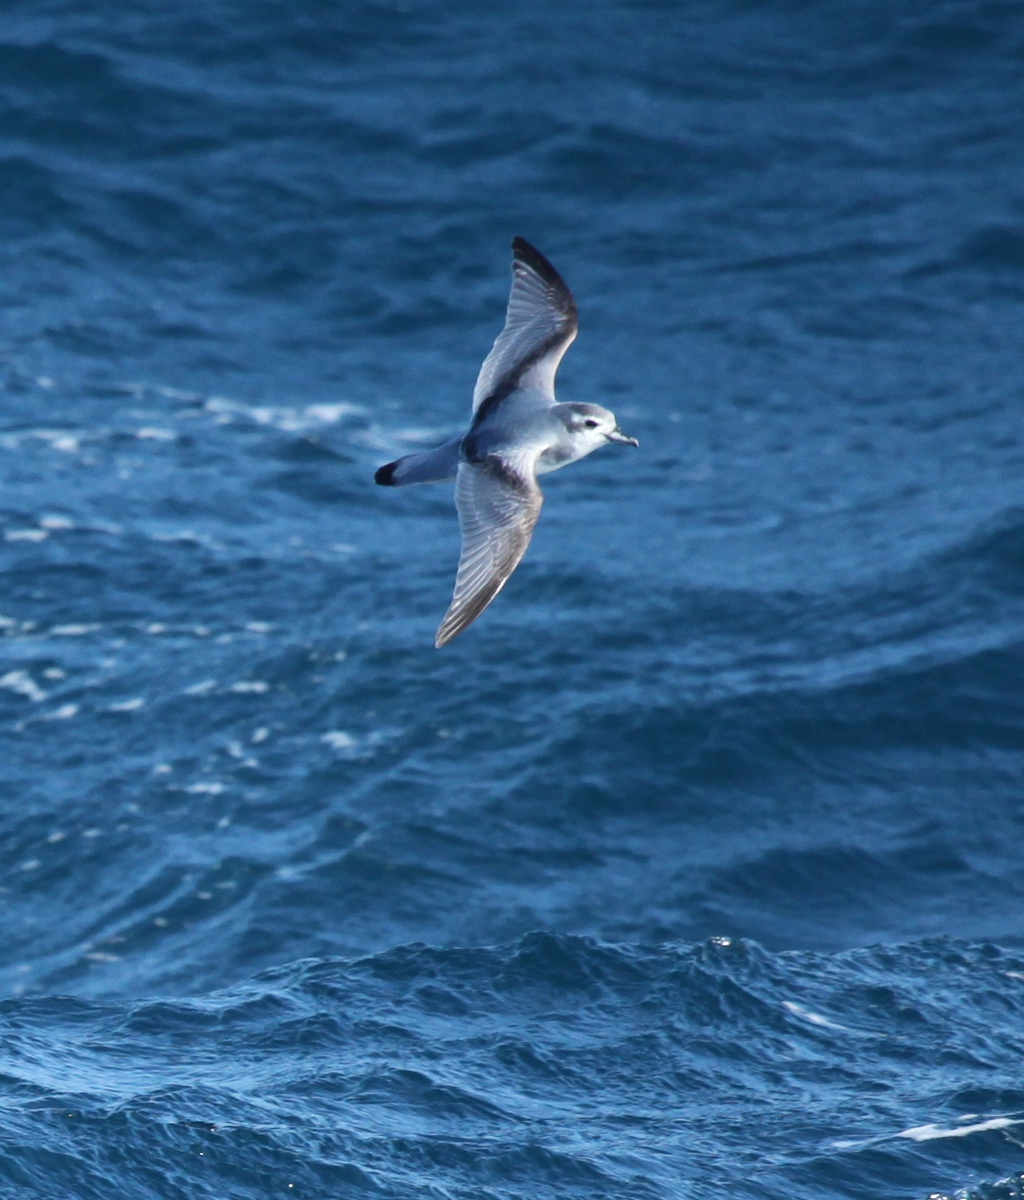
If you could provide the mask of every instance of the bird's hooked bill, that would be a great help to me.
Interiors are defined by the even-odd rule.
[[[608,439],[617,443],[628,444],[638,448],[639,442],[637,438],[625,435],[620,429],[617,428],[607,434]]]

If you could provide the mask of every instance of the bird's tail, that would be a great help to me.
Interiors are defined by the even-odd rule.
[[[460,457],[461,437],[432,450],[405,456],[378,469],[374,477],[377,484],[385,486],[404,486],[413,484],[442,482],[456,479]]]

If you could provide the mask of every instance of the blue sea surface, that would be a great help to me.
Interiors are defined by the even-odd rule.
[[[8,0],[0,26],[0,1188],[2,1200],[598,1200],[1019,1199],[1024,1182],[1024,7],[1001,0],[592,0],[417,3],[239,0]],[[582,327],[559,375],[560,397],[610,406],[640,451],[611,447],[544,481],[547,502],[527,559],[482,619],[440,653],[432,641],[453,584],[459,534],[450,489],[375,488],[377,465],[462,431],[477,370],[503,320],[512,235],[537,243],[576,291]]]

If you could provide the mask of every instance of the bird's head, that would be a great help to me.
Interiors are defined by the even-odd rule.
[[[555,406],[555,410],[576,443],[589,444],[592,449],[608,442],[615,442],[638,446],[638,440],[623,433],[619,428],[615,415],[609,410],[598,405],[586,403],[564,403]]]

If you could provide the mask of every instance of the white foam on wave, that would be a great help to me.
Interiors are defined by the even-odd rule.
[[[358,745],[358,740],[348,733],[340,730],[333,730],[322,735],[321,740],[335,750],[346,750],[354,748]]]
[[[5,531],[4,535],[5,541],[22,541],[39,542],[46,539],[49,535],[47,530],[43,529],[29,528],[15,529]]]
[[[215,395],[204,402],[203,408],[217,417],[221,423],[226,424],[238,419],[248,419],[256,424],[275,428],[285,432],[304,432],[314,428],[337,423],[345,417],[360,415],[365,411],[359,406],[342,402],[329,404],[317,403],[301,406],[254,405]]]
[[[48,721],[57,720],[65,720],[70,719],[78,715],[80,708],[78,704],[72,703],[67,703],[50,712],[43,715],[40,719]]]
[[[950,1128],[945,1128],[936,1124],[928,1124],[901,1131],[895,1136],[919,1142],[948,1138],[958,1138],[985,1131],[1003,1129],[1022,1124],[1024,1120],[1002,1116],[989,1118],[972,1124],[954,1126]]]
[[[814,1012],[795,1002],[789,1001],[782,1001],[782,1007],[792,1014],[809,1023],[816,1026],[844,1032],[856,1032],[848,1027],[833,1021],[826,1017]]]
[[[190,696],[207,696],[217,685],[216,679],[206,679],[184,689],[183,694]]]
[[[897,1137],[919,1143],[952,1138],[960,1138],[983,1132],[1005,1129],[1024,1124],[1024,1119],[1003,1115],[980,1119],[978,1114],[971,1113],[958,1118],[958,1123],[946,1126],[935,1123],[931,1123],[913,1127],[891,1134],[858,1139],[841,1139],[830,1143],[833,1148],[841,1150],[858,1150],[883,1144]]]
[[[446,440],[453,435],[452,428],[447,426],[421,427],[386,427],[373,425],[361,432],[355,440],[368,449],[387,454],[403,452],[407,447],[430,446]]]
[[[0,449],[19,450],[25,440],[43,441],[53,449],[65,453],[76,453],[81,447],[82,435],[63,430],[39,428],[9,433],[0,436]]]
[[[47,693],[34,682],[27,671],[18,669],[7,672],[0,679],[0,687],[25,697],[33,702],[41,702],[47,698]]]

